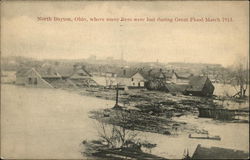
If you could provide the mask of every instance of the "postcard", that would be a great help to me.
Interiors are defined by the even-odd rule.
[[[1,5],[1,159],[8,159],[153,159],[249,159],[249,1],[52,1],[18,1],[2,0]]]

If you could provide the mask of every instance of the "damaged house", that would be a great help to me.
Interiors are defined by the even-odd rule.
[[[164,71],[161,69],[157,70],[149,70],[148,72],[148,76],[150,77],[147,83],[146,84],[147,89],[152,90],[156,90],[173,93],[183,93],[188,95],[201,96],[212,96],[214,91],[214,87],[212,83],[209,79],[208,77],[202,76],[194,76],[191,74],[185,73],[187,74],[179,74],[173,71]]]
[[[188,82],[188,78],[180,77],[174,70],[168,71],[170,70],[156,69],[152,69],[148,71],[147,70],[148,74],[149,80],[146,85],[148,89],[153,90],[158,90],[168,92],[182,92],[186,89]]]

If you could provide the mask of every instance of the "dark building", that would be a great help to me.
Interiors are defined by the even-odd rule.
[[[190,77],[189,83],[187,88],[185,92],[185,94],[197,96],[212,96],[214,91],[214,86],[211,81],[210,81],[208,77],[204,76],[194,76]]]

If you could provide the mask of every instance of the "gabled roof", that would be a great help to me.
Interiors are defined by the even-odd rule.
[[[47,66],[42,66],[26,67],[22,67],[21,69],[17,70],[16,75],[17,76],[28,76],[29,71],[33,69],[42,77],[52,78],[53,77],[60,77],[60,76],[56,70],[52,66],[46,65]]]
[[[203,88],[208,78],[205,76],[192,76],[191,78],[190,76],[189,87],[186,89],[189,91],[202,91]]]
[[[29,70],[31,70],[31,68],[27,67],[24,67],[20,68],[18,71],[17,69],[16,76],[26,76],[27,75]]]
[[[117,77],[127,78],[131,78],[134,74],[138,72],[138,70],[130,68],[122,69],[122,68],[118,70],[116,74],[117,74]]]
[[[196,149],[192,157],[192,159],[247,159],[249,156],[250,155],[246,152],[238,150],[224,148],[216,147],[206,147],[202,146],[199,144]]]
[[[140,69],[141,70],[136,71],[135,73],[131,75],[131,77],[135,75],[137,73],[139,73],[145,80],[149,79],[149,77],[148,73],[147,73]]]
[[[40,77],[52,78],[56,78],[61,77],[60,75],[56,70],[56,69],[51,66],[42,66],[44,67],[39,67],[34,69],[42,76]]]

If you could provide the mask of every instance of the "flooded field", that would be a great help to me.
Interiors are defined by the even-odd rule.
[[[113,101],[99,99],[93,97],[81,96],[77,94],[61,90],[48,89],[28,88],[11,85],[1,85],[1,151],[4,158],[10,159],[21,158],[23,159],[34,158],[76,159],[83,158],[80,152],[81,150],[80,142],[85,139],[91,140],[97,138],[96,127],[96,121],[88,117],[88,112],[93,110],[113,107],[114,103]],[[210,134],[217,135],[221,135],[222,141],[188,139],[188,135],[179,133],[179,136],[167,136],[154,133],[140,133],[141,138],[157,144],[157,147],[152,150],[152,153],[167,158],[182,158],[184,149],[189,149],[191,155],[198,144],[209,145],[243,150],[248,151],[249,147],[249,137],[248,132],[249,128],[248,124],[238,123],[224,123],[208,119],[198,119],[194,116],[184,116],[173,119],[177,121],[181,121],[195,125],[199,128],[208,130]]]

